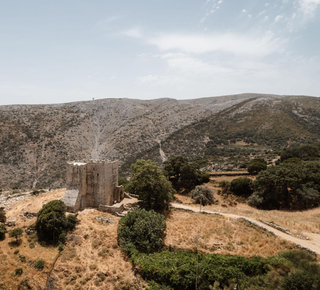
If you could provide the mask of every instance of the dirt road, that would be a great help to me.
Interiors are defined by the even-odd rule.
[[[217,214],[228,218],[237,219],[243,219],[249,222],[274,234],[279,237],[295,244],[301,247],[309,250],[320,255],[320,234],[308,233],[307,235],[310,240],[306,240],[293,236],[292,236],[274,228],[254,219],[242,216],[231,214],[211,211],[205,210],[200,211],[207,214]],[[193,212],[200,212],[199,206],[192,206],[175,203],[171,203],[172,207],[179,209],[189,210]]]

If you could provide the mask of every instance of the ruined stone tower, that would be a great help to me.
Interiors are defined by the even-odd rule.
[[[82,162],[67,162],[67,178],[66,182],[67,188],[66,192],[62,200],[67,206],[67,210],[73,212],[87,208],[111,205],[116,202],[120,202],[124,197],[124,191],[123,186],[118,186],[118,161],[91,161],[86,163]]]

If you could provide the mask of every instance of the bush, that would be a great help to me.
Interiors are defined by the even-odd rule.
[[[141,274],[144,279],[152,280],[164,286],[169,286],[173,289],[212,289],[211,286],[219,283],[221,289],[235,289],[230,287],[237,277],[241,278],[242,285],[242,289],[258,289],[253,287],[244,287],[250,285],[250,277],[255,276],[264,275],[268,270],[267,263],[269,262],[265,259],[260,257],[254,257],[250,259],[244,257],[234,256],[226,256],[214,254],[206,254],[189,251],[176,250],[174,251],[163,251],[159,253],[149,254],[139,254],[134,257],[134,262],[138,264],[141,270]],[[196,287],[197,280],[197,288]]]
[[[20,228],[16,228],[14,229],[9,232],[9,236],[12,237],[16,238],[16,240],[17,242],[19,237],[20,238],[22,236],[23,232],[24,231]]]
[[[267,169],[267,165],[266,161],[262,158],[256,158],[252,160],[251,160],[248,165],[247,168],[248,172],[253,175],[257,174],[262,171]]]
[[[291,273],[289,276],[288,275],[285,279],[282,286],[284,290],[310,290],[314,289],[315,290],[320,289],[320,278],[315,276],[308,272],[304,271],[302,272]]]
[[[264,201],[263,197],[256,193],[252,194],[249,198],[248,197],[247,204],[250,206],[259,208],[260,207],[263,205]]]
[[[22,268],[19,268],[15,269],[15,275],[17,276],[21,276],[23,272],[23,269]]]
[[[6,215],[4,209],[4,207],[0,207],[0,223],[5,223],[6,221]]]
[[[191,192],[191,196],[196,204],[199,204],[203,206],[208,205],[210,205],[214,203],[214,191],[210,188],[206,186],[196,186],[196,188]]]
[[[7,231],[4,225],[2,224],[0,224],[0,241],[5,239],[5,235],[7,232]]]
[[[160,250],[163,246],[165,235],[166,225],[164,216],[153,211],[147,211],[143,209],[134,209],[125,216],[120,219],[117,232],[118,232],[118,240],[121,247],[124,251],[131,255],[134,250],[137,250],[143,252],[149,253]]]
[[[222,194],[228,194],[230,193],[230,189],[231,183],[228,181],[222,180],[224,181],[220,181],[219,183],[219,187],[223,188],[222,189]]]
[[[80,221],[77,218],[77,214],[69,214],[67,217],[67,229],[70,230],[74,230],[76,226],[76,224]]]
[[[247,178],[238,178],[233,180],[232,179],[230,186],[230,190],[234,195],[246,197],[250,196],[253,192],[253,182],[251,179]]]
[[[38,259],[36,263],[35,264],[35,268],[39,270],[43,270],[44,266],[44,260],[42,259]]]

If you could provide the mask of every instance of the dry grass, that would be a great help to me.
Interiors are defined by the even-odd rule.
[[[204,252],[213,253],[239,255],[250,257],[257,255],[265,257],[277,254],[280,251],[293,248],[293,245],[262,230],[255,228],[243,221],[239,221],[215,215],[209,215],[187,212],[175,209],[167,220],[167,236],[165,242],[168,247],[170,245],[177,248],[192,249],[197,248]]]
[[[127,261],[119,248],[117,244],[117,226],[119,218],[111,215],[94,210],[87,209],[79,213],[78,218],[81,221],[76,230],[68,237],[68,241],[62,254],[55,266],[52,276],[55,280],[55,285],[57,289],[130,289],[138,282],[134,277],[131,263]],[[94,219],[99,216],[105,216],[113,219],[115,221],[110,224],[102,224]]]
[[[16,289],[21,281],[27,279],[28,283],[33,289],[44,288],[46,283],[48,273],[58,253],[57,248],[49,247],[43,247],[36,243],[34,248],[29,247],[28,236],[24,233],[19,246],[14,245],[10,246],[9,243],[12,239],[6,234],[6,239],[0,242],[0,289]],[[35,197],[31,197],[26,200],[19,200],[6,209],[7,220],[15,220],[15,226],[24,229],[31,225],[35,222],[36,218],[28,219],[23,216],[23,212],[27,210],[30,212],[36,212],[41,209],[42,205],[50,200],[62,197],[64,190],[58,190]],[[36,270],[34,266],[37,259],[43,259],[45,262],[43,271]],[[23,273],[19,276],[15,275],[15,269],[22,268]],[[15,227],[7,227],[8,232]],[[15,254],[18,249],[19,252]]]

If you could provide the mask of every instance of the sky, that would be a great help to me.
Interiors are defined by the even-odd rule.
[[[0,105],[11,104],[38,104],[61,103],[106,98],[124,98],[147,99],[164,98],[187,99],[245,93],[255,93],[320,96],[320,0],[182,0],[28,0],[0,0]]]

